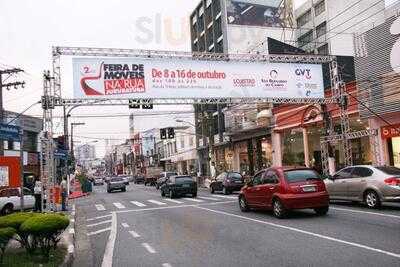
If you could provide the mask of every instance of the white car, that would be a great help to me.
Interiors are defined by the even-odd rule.
[[[15,210],[19,210],[21,209],[20,196],[20,188],[6,188],[1,190],[0,191],[0,211],[2,215],[6,215],[11,213]],[[31,209],[34,207],[35,203],[35,199],[32,192],[28,188],[24,188],[24,209]]]

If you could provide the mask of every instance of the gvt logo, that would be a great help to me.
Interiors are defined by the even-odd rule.
[[[298,76],[302,76],[306,78],[307,79],[311,79],[311,70],[309,69],[296,69],[295,74]]]

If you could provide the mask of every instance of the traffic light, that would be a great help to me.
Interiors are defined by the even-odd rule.
[[[174,128],[168,128],[168,137],[169,139],[173,139],[175,137]]]
[[[163,140],[167,139],[167,134],[166,129],[160,129],[160,138]]]
[[[129,102],[129,109],[140,109],[140,100],[138,100],[130,99]]]

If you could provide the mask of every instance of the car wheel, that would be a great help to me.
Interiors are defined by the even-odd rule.
[[[322,216],[327,214],[329,210],[329,206],[327,206],[323,207],[315,208],[314,211],[315,211],[317,215],[321,215]]]
[[[8,204],[4,206],[1,212],[3,215],[7,215],[13,213],[13,206],[12,204]]]
[[[239,198],[239,205],[240,209],[242,212],[246,212],[249,211],[249,207],[245,198],[242,194]]]
[[[111,190],[107,189],[107,193],[111,193]]]
[[[197,196],[197,191],[193,193],[192,196],[194,198],[198,197]]]
[[[173,190],[169,190],[169,196],[171,199],[175,198],[175,194]]]
[[[283,205],[279,199],[275,199],[273,202],[273,212],[274,216],[280,219],[285,218],[287,215],[287,211],[285,207]]]
[[[229,194],[229,190],[225,189],[227,188],[225,187],[224,186],[222,191],[224,195],[228,195]]]
[[[379,208],[381,205],[381,201],[379,196],[375,191],[371,190],[366,192],[364,197],[364,201],[368,208]]]
[[[126,192],[126,188],[124,188],[123,187],[122,192]]]
[[[215,191],[213,186],[210,186],[210,193],[213,194],[214,194]]]
[[[161,196],[164,197],[165,197],[165,193],[162,189],[161,191]]]

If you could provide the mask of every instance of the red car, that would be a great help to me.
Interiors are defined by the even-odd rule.
[[[317,172],[308,168],[292,168],[274,167],[259,172],[243,187],[239,195],[239,205],[241,210],[245,212],[252,208],[257,209],[272,209],[274,215],[278,218],[283,218],[288,214],[289,210],[298,209],[314,209],[317,214],[322,215],[328,214],[329,206],[329,196],[324,183]]]

